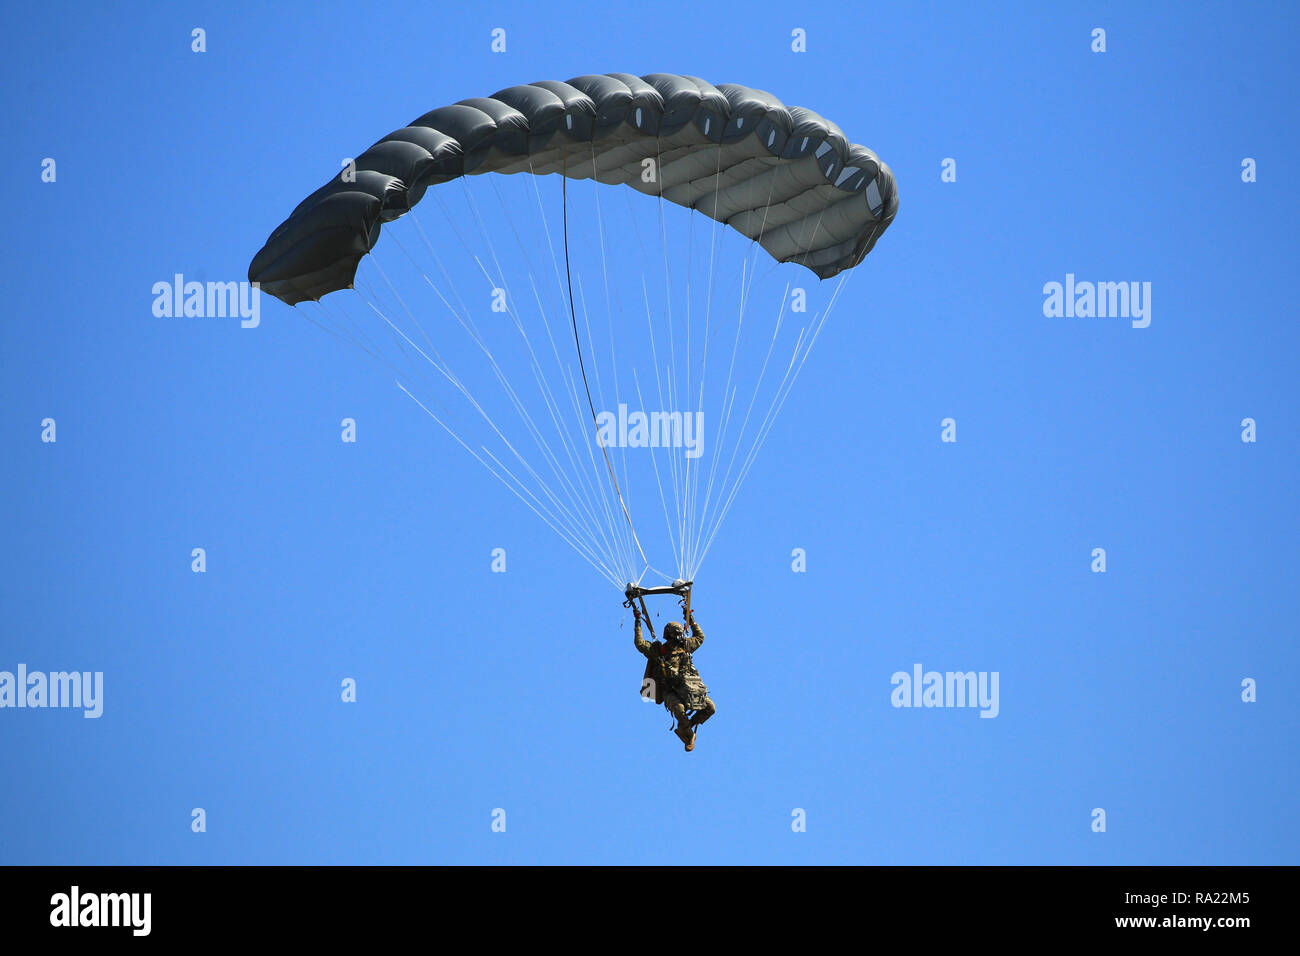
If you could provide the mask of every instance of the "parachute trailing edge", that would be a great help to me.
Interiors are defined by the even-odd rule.
[[[434,110],[380,140],[356,159],[353,166],[307,197],[271,235],[249,266],[249,279],[290,305],[351,287],[359,262],[377,242],[382,224],[408,212],[429,188],[466,175],[489,173],[561,174],[569,178],[624,185],[698,211],[757,241],[775,260],[799,263],[825,279],[860,263],[897,214],[898,200],[893,174],[869,148],[850,143],[837,126],[810,110],[786,106],[768,93],[732,84],[716,86],[695,77],[666,74],[634,75],[618,73],[528,84]]]

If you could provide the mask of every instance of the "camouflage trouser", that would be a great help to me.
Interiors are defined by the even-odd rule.
[[[679,727],[702,724],[716,713],[716,706],[710,697],[703,697],[703,705],[696,709],[693,718],[688,717],[688,709],[685,703],[675,690],[670,689],[664,693],[664,705],[677,720]]]

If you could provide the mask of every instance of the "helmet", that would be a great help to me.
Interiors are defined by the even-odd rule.
[[[681,642],[684,632],[682,624],[676,621],[672,621],[664,625],[663,633],[666,640],[676,642]]]

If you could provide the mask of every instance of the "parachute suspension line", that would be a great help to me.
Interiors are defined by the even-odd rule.
[[[848,281],[850,271],[843,272],[829,302],[815,321],[813,332],[808,338],[801,357],[797,356],[798,348],[796,344],[796,355],[792,357],[791,366],[787,371],[788,385],[783,381],[783,394],[778,393],[779,399],[770,410],[754,446],[751,450],[724,507],[714,523],[712,530],[699,560],[708,550],[733,502],[740,485],[748,474],[776,418],[788,397],[819,334]]]
[[[346,332],[337,330],[312,316],[298,305],[294,306],[304,318],[321,329],[358,348],[379,366],[395,377],[395,382],[403,391],[407,391],[400,381],[402,377],[412,375],[411,371],[402,371],[365,335],[339,301],[337,311],[342,320],[336,317],[334,321],[339,330],[349,326],[364,343]],[[330,303],[320,299],[313,302],[321,311],[333,315],[335,310]],[[421,377],[427,377],[427,372],[412,361],[412,368]],[[453,413],[434,398],[434,401],[448,418],[453,417]],[[439,421],[459,442],[460,439],[450,427]],[[366,292],[361,298],[365,299],[366,295],[373,299],[373,293]],[[373,311],[378,311],[373,304],[366,302]]]
[[[732,471],[746,435],[753,408],[763,386],[773,350],[779,337],[787,294],[783,294],[777,319],[761,369],[733,444],[719,488],[719,502],[725,494]],[[750,300],[755,273],[754,263],[747,263],[747,268],[743,270],[738,292],[740,297],[737,330],[733,347],[732,364],[728,374],[728,384],[732,379],[732,373],[741,335],[744,319]],[[723,436],[730,428],[734,415],[736,394],[739,389],[739,382],[731,392],[725,414],[722,430]],[[707,519],[707,498],[705,513],[701,518],[700,538],[704,536]],[[702,556],[693,557],[692,575],[697,569]],[[712,471],[710,482],[711,489],[716,471]],[[714,505],[715,511],[719,503],[715,500]],[[715,460],[715,466],[722,456]]]
[[[764,426],[770,421],[772,408],[776,405],[797,356],[803,338],[802,331],[795,344],[793,353],[785,375],[777,386],[768,412],[756,429],[754,442],[746,455],[731,487],[727,489],[726,477],[730,476],[735,460],[735,452],[729,462],[720,497],[714,508],[719,508],[713,526],[715,530],[720,524],[745,477],[748,473],[748,466],[752,464],[754,451],[761,444],[764,433]],[[788,296],[788,285],[787,295],[783,296],[780,313],[777,320],[777,327],[764,360],[760,381],[765,378],[769,363],[784,316],[785,301]],[[742,435],[747,427],[759,393],[757,385],[747,408],[742,429]],[[739,451],[739,443],[735,450]]]
[[[314,318],[305,310],[300,307],[301,304],[296,304],[291,307],[296,309],[302,316],[322,330],[338,339],[363,351],[373,360],[391,371],[395,371],[392,365],[384,359],[379,353],[345,332],[338,329],[332,327]],[[322,300],[305,300],[312,301],[324,311],[324,304]]]
[[[779,175],[775,169],[769,179],[769,194],[763,205],[763,217],[757,234],[752,238],[749,249],[753,259],[741,258],[740,291],[740,311],[738,317],[737,334],[722,396],[724,401],[717,445],[720,453],[725,446],[725,437],[731,418],[730,412],[734,405],[734,392],[731,387],[739,339],[740,325],[757,273],[757,263],[766,227]],[[705,532],[718,464],[722,457],[721,453],[714,456],[709,469],[709,476],[694,538],[689,551],[689,579],[694,577],[703,556],[699,551]],[[709,309],[712,303],[714,259],[711,255],[710,272]],[[729,393],[733,396],[733,401],[725,401]],[[720,151],[719,168],[716,175],[720,176]],[[703,394],[701,385],[701,412]],[[717,234],[715,219],[715,243]],[[707,340],[705,359],[707,363]],[[743,436],[737,436],[738,443]]]
[[[740,486],[747,476],[776,419],[784,405],[827,319],[837,303],[853,270],[847,270],[841,274],[835,289],[823,310],[814,318],[811,333],[806,338],[802,329],[794,348],[789,365],[766,416],[759,427],[757,437],[714,523],[698,560],[702,561],[733,503]],[[825,215],[823,210],[804,249],[810,248]],[[803,344],[802,356],[798,353]]]
[[[703,351],[698,387],[698,403],[694,403],[702,422],[704,407],[704,387],[708,367],[707,362],[710,339],[711,308],[715,281],[715,271],[719,222],[717,218],[720,184],[722,148],[719,143],[715,168],[714,210],[712,215],[713,225],[711,232],[708,282],[705,303],[705,326],[703,336]],[[692,469],[689,457],[687,463],[687,540],[683,542],[682,566],[684,579],[691,580],[694,576],[693,546],[699,534],[696,524],[697,511],[702,521],[703,513],[698,511],[701,466],[697,461]],[[688,387],[687,402],[691,401]],[[690,341],[688,320],[688,347]],[[694,221],[694,208],[690,214]],[[688,377],[690,363],[688,351]]]
[[[512,493],[522,501],[549,527],[599,573],[617,587],[621,587],[626,583],[610,568],[578,537],[570,530],[564,520],[555,515],[514,475],[489,452],[484,451],[497,467],[490,464],[464,441],[454,428],[415,396],[399,379],[412,373],[404,373],[386,359],[380,351],[364,344],[342,330],[346,326],[356,329],[356,325],[345,309],[339,308],[338,313],[342,318],[334,317],[338,330],[318,320],[302,308],[295,306],[299,313],[317,327],[364,352],[378,365],[395,376],[395,384],[405,394]],[[373,293],[366,291],[363,295],[371,309],[392,327],[382,310],[375,305]],[[324,312],[333,313],[329,303],[317,299],[316,304]],[[437,367],[433,360],[416,347],[427,361]],[[516,485],[510,483],[500,472],[505,472]],[[443,415],[450,418],[451,412],[443,407]],[[413,367],[418,374],[421,367],[413,362]],[[357,329],[357,334],[369,342],[368,338]]]
[[[550,498],[553,506],[567,517],[566,527],[570,536],[561,535],[572,544],[569,536],[578,537],[577,523],[558,500],[542,478],[528,463],[513,445],[462,381],[453,372],[435,348],[430,348],[437,361],[428,355],[397,326],[377,303],[378,298],[362,284],[361,289],[366,292],[367,303],[373,312],[398,336],[457,389],[469,404],[475,409],[506,447],[529,473],[545,495]],[[380,265],[372,252],[369,258],[399,303],[418,329],[420,324],[414,319],[402,298]],[[483,451],[536,501],[530,490],[494,456],[484,447]],[[468,448],[455,431],[434,415],[417,399],[417,403],[461,444]],[[512,487],[478,455],[471,450],[471,453],[518,496],[518,491]],[[618,576],[606,568],[606,572],[615,584],[619,584]],[[565,523],[565,519],[560,518],[548,510],[548,514],[556,522]],[[413,395],[398,381],[399,387],[414,399]],[[554,524],[543,517],[549,527],[555,528]],[[414,368],[418,371],[423,367],[413,363]],[[532,508],[537,513],[537,507]]]
[[[489,246],[499,279],[495,280],[483,269],[490,282],[499,282],[506,296],[507,310],[516,328],[528,349],[533,375],[574,473],[583,484],[583,491],[588,497],[586,504],[593,521],[597,519],[591,503],[597,493],[595,486],[586,480],[585,470],[579,466],[576,449],[570,430],[564,422],[560,404],[553,391],[515,305],[514,297],[497,256],[490,232],[486,227],[467,189],[466,196],[474,212],[481,234]],[[562,369],[546,309],[540,295],[527,253],[508,208],[497,192],[503,211],[516,237],[528,267],[528,277],[539,312],[556,360],[557,369]],[[541,447],[544,454],[554,457],[544,442]],[[571,400],[576,402],[576,396],[571,396]]]
[[[588,352],[595,355],[596,348],[591,326],[590,314],[580,273],[578,280],[578,292],[584,315],[584,325],[588,341]],[[621,531],[620,540],[628,556],[628,567],[632,566],[631,552],[632,544],[627,531],[631,526],[614,522],[612,526]],[[608,406],[605,400],[599,362],[593,362],[593,370],[596,386],[596,393],[601,399],[603,408]],[[572,392],[576,395],[576,383],[572,381],[571,365],[569,371]],[[626,449],[624,449],[624,483],[627,483],[626,464]],[[611,357],[616,353],[612,338],[610,344]],[[587,441],[587,446],[590,455],[591,442]],[[595,189],[599,191],[599,184]],[[602,257],[604,252],[602,243]],[[602,501],[606,500],[602,495]]]
[[[648,296],[646,264],[654,258],[648,249],[632,205],[631,192],[625,194],[633,234],[640,253],[636,260],[641,264],[641,282],[646,313],[648,335],[651,351],[651,366],[654,371],[660,406],[666,408],[654,334],[654,324]],[[654,470],[670,544],[675,551],[679,547],[672,522],[672,515],[666,501],[663,481],[656,456],[651,454],[651,462]],[[635,365],[633,374],[638,400],[642,409],[646,407]],[[674,577],[647,565],[666,581],[673,581]],[[676,577],[683,578],[680,567]]]
[[[627,557],[627,565],[629,569],[628,580],[632,579],[631,571],[635,563],[632,553],[634,530],[629,522],[620,525],[616,523],[613,525],[619,529]],[[595,343],[592,333],[590,317],[580,275],[578,281],[578,290],[582,303],[589,351],[594,354],[595,350]],[[607,407],[604,396],[600,374],[599,363],[595,363],[593,370],[596,379],[597,395],[601,397],[603,407]],[[647,564],[634,583],[640,584],[646,570],[654,570],[668,581],[672,579]],[[626,465],[626,447],[623,451],[624,469],[624,484],[628,482],[628,473]],[[610,345],[611,357],[616,353],[612,339]],[[639,550],[640,544],[636,541],[635,545]],[[576,394],[576,383],[573,389]],[[572,380],[572,373],[570,368],[570,377]]]
[[[691,356],[693,343],[692,332],[693,298],[692,289],[695,258],[695,208],[691,208],[688,215],[688,235],[684,282],[685,288],[684,378],[685,402],[679,406],[675,401],[672,410],[682,413],[684,426],[688,407],[693,407],[691,382],[692,370]],[[686,547],[691,535],[691,501],[692,461],[688,456],[682,467],[683,486],[682,497],[682,523],[683,531],[681,552],[678,556],[679,576],[685,580]],[[659,187],[660,196],[659,207],[662,212],[663,177],[661,175]],[[717,205],[715,180],[715,214]]]
[[[658,359],[646,280],[643,273],[642,280],[643,299],[646,310],[648,336],[651,350],[651,365],[655,372],[656,385],[660,406],[664,405],[663,390],[659,374]],[[680,547],[676,537],[669,508],[664,493],[664,485],[660,472],[657,457],[651,454],[651,462],[655,474],[670,544],[675,551]],[[640,386],[639,377],[634,367],[633,372],[639,407],[643,409],[647,406]]]
[[[557,375],[567,388],[567,394],[577,433],[582,438],[591,472],[580,465],[577,444],[544,373],[538,361],[534,368],[535,379],[548,397],[548,407],[557,430],[561,435],[573,471],[591,502],[597,502],[604,516],[604,524],[598,523],[598,530],[612,561],[622,566],[625,579],[629,576],[634,563],[629,545],[619,534],[619,526],[608,498],[608,491],[599,472],[599,466],[592,452],[590,439],[585,426],[576,385],[566,371],[553,331],[549,313],[543,300],[530,266],[529,276],[534,296],[552,352]],[[551,234],[549,220],[537,185],[538,177],[530,159],[530,182],[536,199],[540,223],[547,240],[547,248],[551,257],[558,298],[564,299],[564,287]],[[506,203],[501,198],[502,210],[514,233],[524,259],[531,262],[528,251]],[[593,522],[599,522],[595,506],[588,504]]]
[[[664,172],[660,142],[656,137],[655,144],[656,150],[655,171],[657,190],[657,207],[664,272],[665,294],[664,303],[667,322],[668,364],[666,370],[668,383],[669,401],[664,403],[662,386],[659,390],[661,408],[666,411],[677,410],[683,407],[677,398],[677,376],[673,375],[676,367],[673,314],[672,275],[669,258],[669,248],[664,210]],[[680,548],[684,543],[687,535],[685,511],[683,507],[685,496],[685,478],[676,455],[669,455],[669,472],[672,480],[678,528],[677,538]],[[684,578],[683,551],[678,555],[678,576]],[[686,272],[689,280],[689,258]],[[658,367],[656,361],[656,376],[658,381]],[[689,295],[687,305],[689,316]]]
[[[407,252],[407,257],[416,268],[424,277],[424,279],[434,291],[452,314],[474,343],[493,367],[493,372],[502,389],[518,412],[526,428],[532,436],[534,443],[541,447],[544,454],[547,450],[545,444],[542,440],[541,434],[521,403],[519,397],[510,384],[499,365],[495,356],[491,351],[482,337],[467,310],[465,310],[465,316],[461,317],[442,294],[434,284],[432,279],[428,276],[409,252]],[[595,535],[591,535],[590,527],[586,527],[586,523],[581,521],[581,515],[576,515],[571,512],[550,488],[545,479],[533,468],[503,435],[499,428],[493,426],[493,431],[497,433],[504,446],[506,446],[525,469],[537,484],[538,488],[550,501],[552,506],[563,515],[563,519],[557,518],[555,520],[563,520],[565,527],[570,535],[577,537],[580,530],[584,532],[594,540]],[[551,470],[560,480],[565,481],[564,471],[556,470],[555,465],[550,458],[543,454],[547,459],[547,463],[551,464]],[[422,237],[428,246],[428,238],[424,233],[424,229],[421,228],[419,220],[413,220]],[[394,234],[394,242],[406,253],[406,249]],[[464,300],[460,298],[459,290],[453,292],[461,303],[461,307],[464,307]],[[519,481],[516,476],[511,473],[511,477],[517,481],[523,486],[523,481]],[[498,462],[498,466],[509,473],[506,467]],[[568,497],[573,502],[577,502],[570,492]],[[478,407],[476,402],[472,402],[473,407]],[[454,432],[451,436],[460,439]],[[434,258],[437,259],[437,252],[434,252]],[[443,274],[446,274],[446,269],[443,267]],[[420,401],[416,401],[417,405],[421,405]],[[485,448],[484,453],[490,455]],[[452,290],[456,286],[452,283]],[[491,426],[491,420],[487,419],[487,420]],[[438,260],[440,266],[442,260]],[[435,417],[434,421],[439,421]],[[494,456],[492,460],[497,460]],[[442,424],[440,420],[438,424]]]
[[[591,177],[595,185],[593,189],[597,218],[598,232],[600,243],[603,285],[605,297],[608,335],[613,382],[614,400],[615,408],[620,404],[619,389],[619,376],[614,319],[615,301],[611,295],[609,269],[597,155],[594,141],[590,144]],[[624,483],[629,484],[628,457],[626,443],[620,443],[620,456]],[[616,307],[622,313],[621,300]],[[598,379],[598,392],[601,390]],[[627,548],[630,555],[630,542]]]
[[[577,441],[572,437],[568,425],[562,425],[557,417],[558,407],[552,413],[557,429],[562,428],[566,449],[575,473],[593,501],[598,501],[605,520],[599,531],[613,562],[619,563],[626,581],[633,575],[635,561],[630,540],[623,534],[610,498],[610,489],[600,472],[592,447],[591,436],[586,427],[576,383],[561,357],[547,309],[531,275],[534,293],[555,363],[556,373],[566,387],[573,419],[587,457],[590,473],[578,463]],[[538,186],[539,177],[529,156],[529,180],[536,200],[539,219],[546,238],[556,284],[556,295],[562,302],[565,298],[565,287],[550,228],[550,220]],[[535,371],[541,385],[549,392],[550,388],[539,365]],[[516,228],[515,233],[525,260],[529,258],[528,250]],[[514,229],[508,207],[503,203],[503,211]]]
[[[750,420],[755,405],[763,385],[774,349],[780,334],[787,296],[783,295],[775,324],[754,389],[749,401],[722,480],[722,488],[726,488]],[[746,303],[742,302],[742,314]]]
[[[561,174],[562,190],[562,214],[566,277],[568,284],[568,298],[575,345],[592,420],[596,433],[596,440],[602,450],[612,482],[634,541],[644,563],[648,566],[649,562],[636,534],[635,528],[622,495],[613,466],[604,442],[600,437],[599,426],[585,371],[577,325],[573,299],[567,224],[567,149],[563,154],[563,166]]]
[[[400,380],[406,373],[396,367],[390,359],[365,335],[340,302],[337,311],[342,320],[336,317],[334,321],[337,329],[314,317],[298,303],[292,307],[311,323],[324,331],[364,352],[376,365],[394,376],[395,383],[405,391]],[[334,315],[335,310],[324,299],[312,300],[323,313]],[[434,401],[449,419],[453,415],[435,397]],[[356,338],[346,331],[345,326],[351,328],[356,334]],[[417,365],[416,370],[424,375]]]
[[[727,485],[735,460],[735,456],[749,421],[771,354],[771,350],[779,333],[786,300],[789,292],[788,284],[782,302],[781,313],[778,317],[777,326],[760,374],[760,379],[751,398],[741,429],[741,434],[737,436],[736,444],[724,475],[718,501],[715,505],[718,512],[705,541],[703,549],[695,560],[692,572],[693,576],[708,549],[733,501],[772,425],[789,392],[786,385],[793,386],[791,375],[792,369],[796,377],[811,348],[812,343],[837,300],[848,275],[842,275],[841,280],[824,312],[813,320],[817,323],[816,331],[810,338],[802,358],[799,357],[800,346],[804,343],[804,330],[801,329],[793,349],[789,365],[773,396],[772,403],[757,430],[754,444],[746,455],[734,482],[728,490]],[[742,317],[756,274],[757,254],[757,243],[765,231],[767,216],[766,208],[763,221],[760,227],[759,236],[754,239],[750,249],[755,249],[755,259],[751,266],[748,286],[742,278],[741,296],[742,300],[741,313]],[[811,233],[804,245],[805,251],[810,248],[820,229],[826,213],[825,208],[819,215]],[[769,205],[775,182],[774,178],[769,187]],[[704,532],[707,520],[701,519],[701,532]],[[724,429],[730,422],[724,421]],[[726,415],[729,419],[730,406]],[[708,500],[706,496],[706,512]]]
[[[344,329],[345,325],[353,334],[349,335],[345,332],[343,337],[364,351],[377,361],[396,373],[394,366],[383,354],[382,350],[365,332],[362,328],[353,318],[340,302],[338,312],[343,321],[337,323],[339,329]],[[333,313],[324,299],[319,299],[314,301],[322,312]],[[318,322],[318,327],[329,328]]]
[[[530,496],[527,498],[508,482],[453,431],[399,382],[398,387],[404,392],[422,409],[503,484],[523,502],[603,576],[617,587],[623,587],[614,573],[576,540],[570,537],[563,528],[559,527],[548,518],[544,508],[540,509],[534,504],[536,500],[527,488],[521,485],[522,491]]]
[[[565,526],[563,521],[550,512],[522,482],[485,449],[484,453],[497,465],[495,469],[466,443],[455,430],[417,398],[399,379],[395,384],[505,486],[518,497],[564,540],[589,562],[600,573],[616,585],[621,586],[618,576],[602,562]],[[388,319],[381,308],[372,301],[367,303],[374,312],[442,374],[459,387],[468,400],[486,417],[482,410],[449,370],[439,366]],[[503,477],[500,471],[504,471],[515,484],[513,485]]]
[[[618,540],[617,523],[601,485],[597,464],[591,454],[589,441],[585,442],[592,474],[581,465],[577,446],[561,406],[512,302],[509,311],[528,350],[534,377],[582,494],[581,503],[585,510],[593,540],[598,538],[611,563],[620,566],[625,581],[633,564],[629,547]],[[496,187],[503,215],[510,226],[525,262],[534,298],[562,381],[564,369],[555,340],[549,315],[536,282],[529,253],[507,204]],[[574,384],[567,380],[568,396],[580,436],[586,434]],[[537,193],[538,209],[551,253],[559,293],[563,291],[544,209]],[[481,232],[491,248],[508,300],[511,296],[488,231],[475,207]],[[562,479],[572,499],[577,503],[579,491],[565,473]],[[548,448],[542,448],[555,471],[558,464]],[[597,513],[596,502],[604,515],[603,523]],[[535,173],[530,179],[537,194]]]
[[[618,565],[625,580],[632,564],[630,557],[621,554],[613,535],[616,524],[605,497],[599,490],[599,479],[594,480],[580,463],[578,450],[559,399],[555,394],[522,320],[492,240],[492,235],[466,186],[466,199],[472,209],[482,237],[488,245],[499,279],[494,279],[479,262],[487,279],[505,290],[508,312],[527,349],[534,378],[578,486],[573,483],[547,444],[538,437],[539,447],[552,469],[561,480],[575,506],[585,513],[587,530],[595,546],[600,547],[611,564]],[[547,309],[538,289],[527,248],[507,204],[496,189],[504,218],[510,225],[526,264],[529,283],[558,369],[562,374],[563,369]],[[569,397],[581,434],[585,434],[576,393],[570,384]],[[558,286],[559,276],[548,226],[543,212],[542,221],[551,251]],[[606,517],[600,521],[595,503],[597,499]],[[521,414],[532,421],[521,405]],[[592,459],[591,466],[596,469],[596,463]]]
[[[745,278],[747,273],[753,276],[750,264],[742,260],[739,292],[740,296],[735,335],[725,383],[721,395],[722,406],[720,423],[716,427],[717,437],[714,443],[719,452],[711,457],[709,476],[701,517],[699,534],[702,536],[713,495],[714,485],[732,421],[738,385],[733,387],[736,363],[747,303]],[[692,557],[689,570],[693,579],[699,563]],[[735,439],[738,444],[743,435]]]

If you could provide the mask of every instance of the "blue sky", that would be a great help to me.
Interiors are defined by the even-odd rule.
[[[0,710],[0,863],[915,863],[1242,864],[1299,862],[1296,790],[1297,415],[1294,299],[1295,13],[1283,4],[908,6],[825,8],[756,3],[729,17],[698,4],[620,5],[393,5],[180,3],[96,11],[59,3],[5,10],[3,31],[7,320],[0,324],[1,480],[0,669],[103,671],[104,715],[95,721],[68,710]],[[689,755],[667,731],[668,716],[637,698],[641,666],[618,593],[466,455],[362,356],[268,297],[256,330],[230,319],[155,318],[151,287],[178,272],[199,280],[239,280],[272,228],[349,156],[431,108],[526,81],[604,71],[688,73],[753,86],[821,112],[893,167],[902,203],[897,220],[846,288],[701,571],[694,599],[709,640],[696,658],[720,710]],[[892,673],[927,668],[999,673],[1000,713],[891,707]],[[1043,316],[1043,285],[1079,280],[1151,282],[1151,322]],[[338,439],[343,417],[359,422],[355,445]],[[808,53],[789,52],[792,29],[807,30]],[[507,29],[507,53],[489,52],[494,27]],[[358,702],[339,702],[343,678],[357,680]],[[207,53],[190,52],[192,28],[206,30]],[[1242,679],[1258,681],[1258,702],[1241,702]],[[207,572],[190,571],[192,548],[206,549]],[[508,572],[491,572],[492,549],[506,549]],[[57,443],[41,442],[42,419],[57,421]],[[958,441],[940,442],[940,421],[952,417]],[[193,808],[207,812],[207,832],[190,832]],[[1242,443],[1242,419],[1257,421],[1258,441]],[[43,158],[57,161],[57,182],[41,182]],[[807,572],[791,572],[792,549],[806,550]],[[1095,27],[1106,29],[1107,52],[1090,51]],[[1258,182],[1241,182],[1244,158],[1257,162]],[[956,160],[957,182],[940,181],[944,158]],[[506,810],[506,833],[491,832],[493,809]]]

